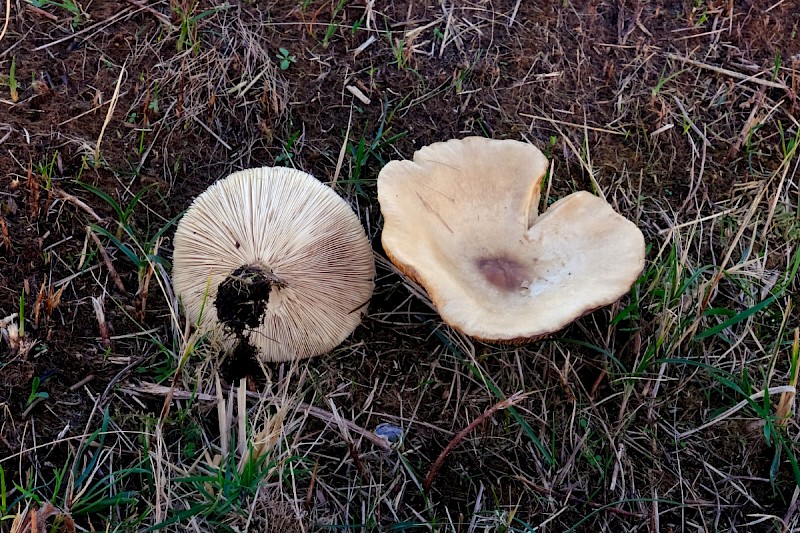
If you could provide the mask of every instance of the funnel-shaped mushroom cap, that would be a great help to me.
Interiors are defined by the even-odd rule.
[[[342,342],[358,325],[374,288],[375,267],[371,247],[359,220],[346,202],[331,189],[307,173],[287,168],[258,168],[237,172],[217,182],[196,198],[178,225],[174,242],[173,281],[176,292],[181,298],[189,320],[194,323],[202,316],[200,325],[203,330],[220,332],[228,347],[237,341],[249,343],[262,361],[280,361],[308,357],[327,352]]]
[[[378,196],[384,219],[382,241],[385,252],[397,267],[424,287],[445,322],[469,335],[483,340],[516,343],[536,339],[556,331],[580,316],[617,300],[628,291],[644,267],[645,244],[641,231],[601,199],[586,192],[576,192],[556,202],[540,217],[537,212],[541,184],[549,162],[536,147],[523,142],[473,137],[429,145],[416,152],[412,161],[392,161],[381,170],[378,181]]]

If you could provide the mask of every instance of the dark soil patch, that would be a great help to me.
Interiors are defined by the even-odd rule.
[[[253,329],[259,327],[266,311],[271,290],[276,286],[276,281],[260,267],[244,265],[233,272],[219,285],[214,303],[219,320],[225,325],[238,340],[232,353],[224,362],[223,375],[227,381],[232,383],[241,378],[256,375],[260,368],[257,360],[258,352],[257,348],[251,344],[245,333],[247,328]]]
[[[262,320],[268,304],[271,291],[275,283],[262,268],[245,265],[235,270],[219,285],[214,303],[217,310],[217,316],[232,332],[240,336],[244,334],[245,328],[255,328],[259,326]]]

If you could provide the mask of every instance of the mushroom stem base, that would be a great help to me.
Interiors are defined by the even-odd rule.
[[[246,265],[235,270],[218,286],[216,298],[214,302],[219,320],[238,335],[243,335],[245,328],[257,328],[260,324],[267,307],[272,289],[282,286],[281,280],[269,270],[257,265]]]

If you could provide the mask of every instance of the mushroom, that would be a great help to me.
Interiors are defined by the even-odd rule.
[[[330,351],[350,335],[360,322],[374,288],[375,266],[370,243],[358,218],[346,202],[331,189],[307,173],[292,169],[264,167],[239,171],[216,182],[194,200],[177,227],[174,240],[173,277],[175,291],[182,301],[188,319],[203,331],[218,333],[224,347],[247,352],[266,363],[311,357]]]
[[[472,137],[433,144],[416,151],[412,161],[391,161],[378,173],[378,197],[384,220],[382,243],[387,255],[400,271],[424,287],[443,320],[453,327],[480,340],[516,344],[535,340],[558,330],[580,316],[620,299],[636,281],[644,266],[645,246],[643,234],[634,224],[615,212],[607,202],[587,192],[576,192],[557,201],[540,216],[538,210],[541,186],[549,160],[533,145],[517,141]]]

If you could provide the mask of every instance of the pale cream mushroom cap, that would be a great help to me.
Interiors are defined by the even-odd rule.
[[[416,151],[412,161],[391,161],[381,170],[378,180],[378,197],[384,220],[382,242],[385,252],[398,268],[425,288],[444,321],[466,334],[487,341],[520,343],[540,338],[558,330],[580,316],[620,299],[637,279],[644,267],[645,241],[637,226],[620,215],[605,201],[587,192],[576,192],[554,203],[539,217],[540,188],[548,166],[547,158],[535,147],[523,142],[472,137],[433,144]]]
[[[219,322],[215,301],[220,284],[241,267],[251,266],[270,273],[279,281],[271,290],[258,326],[245,328],[243,333],[262,361],[281,361],[304,358],[328,352],[350,335],[360,322],[374,288],[375,266],[371,246],[357,217],[348,204],[330,188],[308,174],[294,169],[266,167],[239,171],[215,183],[194,200],[177,227],[174,240],[173,281],[175,290],[181,299],[189,321],[196,323],[202,312],[200,329],[218,334],[224,346],[231,347],[236,340],[230,329]]]

